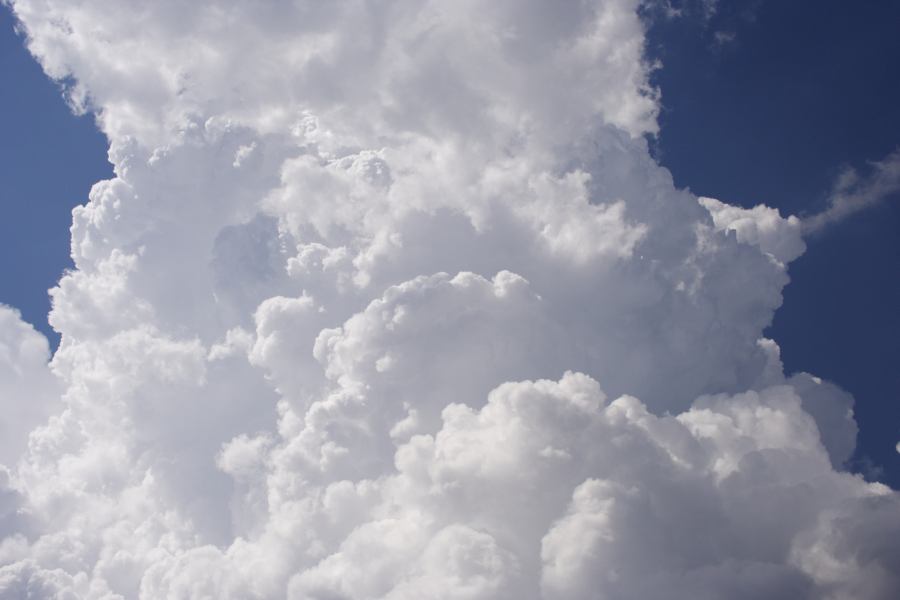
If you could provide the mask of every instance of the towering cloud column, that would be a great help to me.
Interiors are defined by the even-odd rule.
[[[857,434],[849,394],[806,374],[785,378],[775,342],[762,338],[788,281],[787,265],[804,251],[801,223],[762,206],[748,211],[682,191],[649,155],[645,135],[657,132],[658,92],[649,85],[639,1],[438,0],[246,2],[12,0],[30,48],[49,76],[64,82],[74,108],[93,112],[108,138],[116,178],[95,184],[87,203],[73,211],[72,253],[76,266],[54,289],[51,322],[63,337],[48,368],[46,343],[11,311],[0,312],[0,379],[3,431],[31,432],[4,439],[0,491],[0,597],[80,599],[557,599],[768,598],[889,599],[900,593],[900,496],[841,470]]]

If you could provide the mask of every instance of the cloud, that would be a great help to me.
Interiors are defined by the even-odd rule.
[[[60,385],[47,364],[50,357],[50,351],[48,341],[30,325],[22,321],[19,312],[4,305],[0,305],[0,464],[10,464],[26,449],[28,432],[50,416],[59,406]]]
[[[739,242],[755,245],[781,263],[787,263],[802,255],[806,248],[802,238],[802,222],[793,215],[783,218],[777,209],[762,205],[758,205],[750,209],[729,205],[712,198],[700,197],[699,201],[710,213],[718,230],[734,231]]]
[[[889,598],[899,588],[892,565],[898,504],[896,492],[842,471],[857,435],[849,394],[808,374],[785,376],[775,342],[762,337],[782,299],[789,263],[803,253],[802,224],[767,207],[741,209],[675,189],[670,174],[651,158],[644,135],[657,131],[658,94],[650,86],[637,0],[566,2],[397,2],[132,3],[17,0],[11,4],[28,34],[29,47],[51,77],[67,79],[109,137],[116,177],[96,184],[84,206],[73,210],[72,253],[76,268],[54,288],[51,321],[63,340],[48,366],[46,342],[9,310],[0,333],[11,349],[0,383],[16,408],[47,380],[49,409],[26,421],[4,411],[24,435],[3,458],[0,494],[0,596],[47,598],[636,598],[689,597]]]
[[[843,170],[828,198],[828,206],[823,211],[804,218],[802,224],[805,234],[817,234],[861,211],[896,198],[900,192],[900,150],[896,150],[879,161],[872,162],[869,173],[860,175],[858,171],[849,167]]]
[[[723,47],[735,43],[737,35],[734,31],[724,30],[718,30],[713,33],[714,41],[717,47]]]

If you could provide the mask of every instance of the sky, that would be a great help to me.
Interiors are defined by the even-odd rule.
[[[0,224],[0,236],[3,246],[0,255],[0,302],[17,307],[26,319],[58,344],[58,335],[48,326],[49,298],[47,292],[58,280],[64,269],[72,266],[69,256],[69,227],[71,223],[71,208],[84,202],[93,183],[112,176],[111,166],[106,160],[107,143],[90,115],[75,117],[61,96],[60,87],[49,79],[24,47],[23,39],[15,33],[12,16],[5,5],[0,11],[0,67],[4,81],[16,83],[0,86],[0,119],[3,142],[0,146],[0,160],[3,166],[0,192],[7,214]]]
[[[900,83],[895,73],[900,47],[895,25],[900,21],[900,5],[890,2],[847,3],[834,0],[810,4],[805,2],[723,2],[712,19],[657,20],[649,35],[651,51],[665,65],[655,74],[664,96],[657,156],[672,172],[677,185],[748,207],[762,202],[791,215],[820,211],[843,168],[860,168],[893,152],[900,144]],[[885,203],[860,213],[808,241],[809,251],[792,264],[784,305],[776,313],[770,335],[779,342],[787,371],[809,371],[839,383],[854,394],[859,425],[858,469],[882,468],[881,478],[900,486],[900,456],[894,448],[900,436],[900,292],[900,197],[896,194]],[[715,41],[719,32],[734,34],[727,42]]]
[[[886,599],[900,594],[900,469],[897,359],[900,238],[900,85],[892,75],[900,44],[891,31],[900,11],[889,4],[601,0],[573,3],[401,0],[376,7],[359,2],[232,3],[14,0],[0,10],[0,87],[2,229],[0,239],[0,596],[67,599],[240,598],[342,599],[733,598]],[[12,26],[13,12],[30,39],[28,51]]]

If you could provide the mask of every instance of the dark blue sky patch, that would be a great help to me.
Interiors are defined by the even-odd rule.
[[[653,76],[662,93],[661,134],[654,144],[657,158],[671,170],[678,186],[747,207],[762,203],[779,208],[783,214],[812,214],[824,209],[830,190],[844,167],[866,171],[866,162],[883,158],[900,145],[900,2],[792,2],[756,1],[720,2],[717,13],[705,20],[699,2],[681,3],[681,18],[666,18],[654,11],[648,44],[650,55],[664,65]],[[856,396],[856,415],[861,429],[855,467],[900,487],[900,457],[895,449],[900,431],[900,202],[890,197],[879,206],[855,215],[808,240],[808,252],[790,266],[792,281],[768,334],[780,343],[787,372],[807,371],[838,383]]]
[[[55,285],[64,269],[72,267],[69,250],[69,228],[71,224],[71,208],[87,201],[92,183],[112,176],[112,166],[106,161],[107,144],[90,115],[74,117],[64,101],[59,87],[48,79],[24,47],[24,39],[13,31],[13,20],[5,6],[0,6],[0,77],[4,83],[0,88],[0,158],[3,176],[0,180],[0,202],[4,208],[0,224],[0,302],[19,308],[25,319],[48,336],[55,347],[59,336],[48,326],[49,297],[46,291]]]

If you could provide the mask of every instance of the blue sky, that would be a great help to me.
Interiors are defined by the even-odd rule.
[[[695,5],[686,3],[684,19],[655,19],[649,33],[649,51],[665,65],[654,75],[663,95],[662,131],[654,146],[657,159],[671,170],[678,186],[748,207],[763,202],[786,213],[803,214],[819,211],[842,166],[860,167],[889,153],[900,141],[900,84],[895,71],[900,50],[895,24],[900,21],[900,3],[820,2],[811,10],[801,2],[724,2],[710,19],[701,19]],[[856,463],[861,471],[885,469],[880,478],[900,486],[900,457],[893,447],[900,438],[900,282],[896,275],[900,257],[900,203],[888,202],[857,215],[810,240],[807,253],[791,265],[791,282],[770,333],[780,343],[787,372],[805,370],[839,383],[854,394],[860,431]],[[92,182],[111,176],[104,139],[89,116],[73,116],[56,86],[47,79],[13,30],[8,8],[1,9],[0,64],[3,80],[16,82],[0,88],[0,162],[3,166],[0,194],[9,217],[0,222],[0,301],[19,308],[25,318],[58,344],[58,335],[46,323],[49,301],[46,291],[71,264],[68,255],[70,208],[85,201]]]
[[[106,158],[106,140],[95,126],[92,115],[75,117],[63,101],[59,88],[46,77],[37,63],[24,48],[22,38],[15,34],[9,10],[4,6],[0,10],[0,73],[6,83],[0,87],[0,161],[2,172],[0,179],[0,196],[6,216],[0,223],[0,301],[18,308],[26,319],[57,343],[58,335],[46,324],[49,305],[48,289],[54,285],[63,269],[70,267],[68,230],[71,223],[70,208],[85,202],[93,182],[112,176],[112,169]]]
[[[664,105],[656,156],[673,174],[677,185],[747,207],[762,203],[779,208],[783,214],[810,214],[823,209],[828,193],[844,166],[864,169],[867,161],[880,159],[900,145],[900,78],[896,77],[900,56],[900,2],[845,2],[829,0],[821,2],[723,2],[708,23],[699,18],[657,20],[649,35],[651,50],[665,65],[656,74]],[[807,371],[837,382],[854,394],[860,432],[857,455],[859,469],[868,469],[866,457],[885,469],[885,479],[900,486],[900,457],[894,448],[900,437],[900,267],[900,203],[894,197],[874,208],[857,214],[809,240],[807,253],[790,265],[791,280],[769,334],[780,343],[786,371]],[[716,41],[716,32],[733,33],[734,39],[723,44]]]

